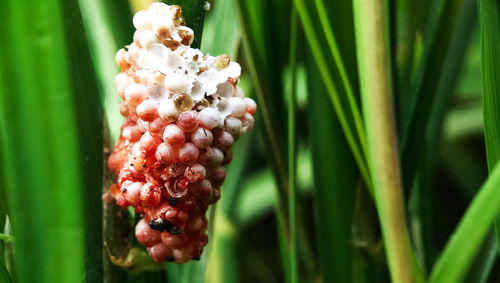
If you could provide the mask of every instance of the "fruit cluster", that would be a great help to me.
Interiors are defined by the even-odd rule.
[[[190,47],[194,36],[192,30],[185,25],[180,8],[157,2],[151,5],[148,10],[138,12],[132,20],[136,30],[133,43],[117,52],[116,61],[123,71],[115,77],[118,93],[124,99],[119,110],[126,119],[121,129],[121,134],[107,164],[118,176],[117,183],[110,186],[110,191],[119,206],[125,207],[132,206],[135,212],[145,216],[136,225],[136,239],[146,247],[154,260],[161,262],[166,260],[180,263],[199,258],[208,240],[206,212],[209,204],[216,202],[220,196],[220,187],[226,176],[225,165],[232,161],[231,147],[235,140],[253,128],[256,105],[252,99],[246,98],[237,84],[241,68],[226,55],[215,57],[203,54],[198,50]]]

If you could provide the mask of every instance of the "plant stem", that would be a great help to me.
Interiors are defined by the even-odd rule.
[[[290,51],[290,55],[289,59],[290,63],[290,67],[292,74],[290,96],[288,100],[288,177],[289,191],[288,204],[290,236],[289,249],[289,270],[290,274],[289,278],[291,283],[298,283],[298,277],[297,246],[296,209],[296,147],[295,138],[296,140],[295,125],[296,99],[296,64],[297,42],[297,15],[294,5],[291,6],[292,13],[291,18]]]
[[[387,55],[386,34],[384,19],[384,0],[354,0],[354,12],[357,52],[365,125],[367,133],[368,157],[372,174],[375,198],[381,224],[390,271],[393,282],[413,282],[415,277],[412,268],[412,253],[407,228],[403,198],[393,107],[391,100],[391,89],[389,63]]]

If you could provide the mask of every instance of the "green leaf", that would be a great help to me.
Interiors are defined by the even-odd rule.
[[[354,208],[355,193],[358,180],[358,170],[350,152],[334,110],[326,95],[318,95],[326,92],[313,59],[309,55],[307,67],[308,87],[308,105],[311,146],[313,165],[314,185],[313,190],[319,261],[320,269],[324,282],[353,282],[352,275],[352,262],[353,258],[351,243],[351,224]]]
[[[424,145],[418,162],[417,175],[410,192],[410,214],[414,225],[413,234],[414,238],[421,238],[421,244],[419,248],[420,256],[426,270],[430,269],[430,264],[435,261],[433,247],[435,246],[432,228],[433,227],[432,188],[431,182],[433,175],[437,153],[439,149],[439,140],[445,115],[451,115],[447,111],[450,105],[451,99],[455,89],[465,60],[463,60],[470,42],[472,32],[476,25],[475,1],[465,1],[457,13],[457,19],[450,40],[450,46],[445,55],[442,68],[442,74],[438,81],[433,104],[430,111],[429,121],[425,131]],[[457,129],[463,130],[474,119],[461,113],[454,116],[460,119],[457,124]],[[466,164],[466,170],[470,172],[464,176],[463,181],[467,182],[474,179],[470,173],[473,169],[470,164]],[[455,151],[450,150],[453,156],[459,157]],[[445,147],[441,152],[447,151]]]
[[[114,60],[117,51],[132,42],[134,29],[132,23],[132,14],[128,3],[120,0],[110,0],[106,1],[94,0],[78,0],[82,11],[83,21],[86,32],[88,36],[92,57],[98,78],[99,85],[102,104],[106,110],[105,115],[111,137],[111,145],[118,138],[123,118],[119,113],[119,105],[122,100],[117,93],[114,77],[121,71]]]
[[[355,61],[349,61],[351,68],[346,70],[338,53],[349,48],[352,41],[352,36],[348,40],[344,42],[343,49],[337,47],[335,38],[332,31],[327,18],[323,12],[325,7],[320,0],[316,2],[317,9],[320,13],[319,18],[326,34],[327,42],[321,41],[316,32],[317,27],[320,23],[313,21],[315,17],[311,16],[310,12],[312,9],[307,6],[305,0],[295,0],[294,2],[301,20],[304,31],[321,76],[326,87],[327,91],[338,117],[339,121],[352,152],[360,170],[360,172],[368,187],[371,189],[370,171],[366,161],[366,149],[363,136],[364,131],[359,123],[359,111],[354,99],[348,76],[355,74]],[[345,7],[350,3],[330,1],[328,7],[330,11],[338,11],[340,16],[339,20],[347,17],[343,25],[343,29],[337,28],[342,31],[341,35],[349,32],[353,28],[350,24],[351,18],[350,7]],[[329,47],[332,54],[326,57],[324,49]],[[332,71],[329,66],[337,67]],[[344,110],[351,109],[351,113]],[[339,88],[338,85],[343,85],[343,88]],[[333,58],[334,62],[329,64]],[[339,11],[343,11],[342,15]]]
[[[430,278],[430,282],[459,282],[463,279],[473,262],[474,258],[492,226],[500,213],[500,194],[498,194],[498,188],[500,185],[500,166],[496,166],[492,171],[489,177],[476,196],[469,207],[452,235],[443,252],[433,268]]]
[[[78,282],[102,277],[102,242],[100,230],[101,217],[102,137],[102,114],[95,75],[92,67],[80,13],[76,1],[7,1],[0,6],[1,25],[7,28],[1,33],[4,55],[0,61],[1,83],[0,124],[1,129],[2,161],[12,224],[16,238],[15,255],[19,282]]]
[[[498,138],[500,131],[499,120],[500,122],[500,84],[498,80],[500,73],[500,35],[498,32],[500,25],[500,7],[498,1],[484,0],[478,0],[479,12],[479,19],[481,31],[481,74],[484,123],[484,133],[486,148],[488,169],[491,172],[498,162],[500,158],[500,141]],[[497,241],[500,241],[500,222],[495,225],[497,236]]]
[[[400,134],[401,153],[404,187],[407,192],[411,187],[423,148],[422,146],[425,136],[425,132],[428,126],[432,107],[435,103],[436,95],[440,80],[444,73],[444,65],[447,53],[450,47],[454,28],[458,20],[460,9],[464,5],[472,0],[446,0],[434,2],[433,8],[430,12],[428,28],[428,39],[424,48],[422,58],[411,84],[410,97],[410,103],[407,109],[405,118],[402,122]],[[410,195],[407,193],[406,198]]]

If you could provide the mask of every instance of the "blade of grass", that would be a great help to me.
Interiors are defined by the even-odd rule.
[[[500,25],[500,7],[498,1],[482,0],[478,0],[479,16],[481,39],[481,74],[484,123],[484,131],[488,168],[491,173],[500,158],[500,142],[497,137],[500,133],[500,127],[498,123],[500,120],[500,101],[499,97],[500,91],[500,84],[497,79],[500,73],[500,36],[497,31]],[[500,222],[497,221],[495,228],[497,236],[497,240],[500,244]]]
[[[332,80],[332,76],[326,63],[326,59],[321,49],[319,41],[315,29],[304,0],[295,0],[294,2],[301,20],[307,38],[318,67],[322,78],[334,107],[347,140],[350,146],[351,150],[360,170],[362,176],[370,189],[371,186],[370,172],[364,156],[362,146],[358,140],[360,137],[355,136],[352,128],[350,125],[340,99],[338,90]]]
[[[226,53],[232,58],[236,58],[241,37],[240,31],[233,0],[218,0],[213,5],[207,15],[203,31],[204,39],[201,45],[201,50],[205,53],[207,52],[213,55],[223,54]]]
[[[390,86],[391,82],[387,50],[385,22],[384,0],[372,1],[354,0],[355,27],[359,72],[364,115],[367,133],[367,143],[370,163],[373,174],[374,193],[391,274],[392,280],[396,282],[414,282],[419,276],[418,271],[413,269],[413,254],[405,219],[405,212],[402,188],[393,109]]]
[[[297,41],[297,19],[296,10],[292,4],[291,11],[290,38],[290,46],[289,59],[291,71],[291,92],[290,90],[287,103],[288,113],[287,112],[288,120],[288,182],[289,186],[288,205],[288,214],[290,239],[289,244],[289,277],[291,283],[297,283],[299,279],[299,275],[297,253],[297,221],[296,200],[297,196],[296,185],[297,181],[296,174],[296,135],[295,131],[296,127],[296,71]]]
[[[327,10],[324,4],[323,0],[315,0],[315,4],[316,8],[321,24],[323,31],[328,43],[332,57],[333,57],[339,71],[340,77],[348,99],[351,112],[353,116],[361,147],[365,156],[367,155],[366,150],[365,134],[364,131],[362,121],[358,104],[354,96],[353,89],[350,82],[341,56],[339,50],[337,46],[337,42],[334,34],[327,14]]]
[[[426,264],[424,269],[428,270],[431,268],[430,263],[434,262],[435,258],[431,256],[433,243],[432,220],[432,202],[431,198],[432,194],[431,178],[433,177],[433,172],[435,160],[444,117],[447,113],[451,98],[455,91],[456,85],[464,62],[464,58],[469,45],[472,32],[476,25],[475,1],[465,1],[457,13],[457,19],[450,40],[450,46],[443,62],[442,76],[439,80],[434,99],[434,104],[431,108],[429,120],[424,140],[425,144],[423,152],[418,165],[416,180],[412,189],[410,197],[410,214],[413,219],[412,222],[421,224],[420,230],[422,234],[417,236],[414,231],[413,235],[417,237],[421,237],[423,242],[420,251],[420,257]],[[462,123],[460,127],[464,127]]]
[[[76,2],[46,0],[42,1],[7,1],[0,6],[2,26],[7,28],[1,33],[4,55],[0,61],[1,82],[0,109],[1,144],[4,151],[2,161],[6,179],[8,200],[16,238],[15,253],[19,282],[78,282],[91,275],[83,273],[85,257],[96,260],[97,264],[91,269],[99,275],[99,256],[85,248],[86,233],[90,232],[90,217],[94,216],[93,211],[84,216],[84,206],[93,199],[93,193],[84,198],[84,191],[95,189],[90,186],[100,182],[99,172],[100,133],[95,131],[100,127],[99,116],[86,116],[99,113],[99,100],[93,100],[98,94],[90,60],[80,60],[88,57],[85,34],[81,32],[81,19]],[[88,101],[83,105],[79,105],[82,93]],[[94,169],[88,171],[90,163],[99,160]],[[93,135],[94,139],[88,144],[82,143]],[[96,180],[87,179],[91,174],[96,174]],[[79,40],[71,42],[74,36],[80,36]],[[99,195],[96,205],[101,204]],[[93,120],[98,125],[89,125]],[[88,154],[84,159],[83,152]]]
[[[277,54],[273,56],[265,44],[266,39],[262,36],[278,32],[278,28],[269,30],[269,33],[262,33],[262,30],[255,30],[256,27],[263,24],[262,19],[267,19],[263,13],[268,13],[269,9],[263,9],[264,5],[262,1],[249,1],[235,0],[235,6],[238,16],[242,37],[243,48],[247,65],[253,84],[259,108],[256,121],[258,126],[261,117],[264,124],[265,136],[266,141],[271,147],[270,163],[273,167],[278,185],[276,188],[278,197],[275,203],[275,212],[282,263],[285,270],[286,277],[288,277],[288,231],[285,208],[283,203],[286,199],[285,195],[288,190],[288,180],[282,149],[283,147],[283,140],[278,140],[278,136],[284,132],[283,120],[280,116],[284,111],[280,110],[284,107],[283,96],[274,94],[281,93],[281,78],[276,76],[279,71],[272,73],[272,69],[280,68],[283,62],[279,61],[283,54]],[[257,62],[265,62],[266,67],[259,73],[256,66]],[[274,52],[279,52],[278,42],[274,48],[269,48]],[[274,43],[273,39],[268,41],[270,45]],[[276,60],[275,65],[271,63],[273,59]],[[286,278],[288,283],[289,278]]]
[[[454,27],[460,10],[465,1],[472,1],[470,0],[445,0],[441,2],[436,1],[432,10],[428,26],[429,40],[424,48],[424,52],[420,64],[412,81],[410,93],[410,104],[402,124],[400,128],[401,152],[404,187],[406,190],[410,190],[416,171],[419,158],[422,152],[421,145],[425,137],[425,132],[428,126],[432,105],[434,106],[437,89],[443,72],[446,55],[450,46]],[[405,197],[410,197],[408,192]]]
[[[80,150],[80,159],[83,176],[83,192],[85,207],[84,219],[85,223],[85,271],[84,278],[85,282],[95,282],[103,278],[103,259],[102,255],[103,245],[102,229],[103,219],[102,192],[103,166],[102,168],[103,152],[103,112],[95,70],[92,62],[87,39],[82,20],[82,15],[77,1],[63,1],[62,5],[65,37],[65,44],[68,49],[68,58],[70,66],[79,66],[72,69],[70,80],[72,82],[74,103],[77,107],[77,122],[75,126],[78,131]]]
[[[96,67],[96,71],[99,81],[101,100],[106,110],[105,114],[111,136],[111,144],[114,144],[119,135],[123,117],[119,114],[119,106],[121,99],[117,94],[114,77],[121,71],[114,61],[115,54],[118,50],[132,41],[134,29],[132,23],[132,13],[127,2],[119,0],[100,1],[98,0],[79,0],[79,4],[81,8],[85,30],[89,36],[92,59]]]
[[[235,6],[239,20],[245,56],[251,78],[254,83],[254,88],[258,104],[260,109],[259,112],[264,123],[266,136],[270,144],[273,157],[272,159],[276,169],[278,182],[280,183],[280,189],[279,193],[281,201],[285,200],[284,193],[288,188],[285,162],[280,147],[280,142],[277,137],[277,132],[282,130],[277,130],[272,122],[273,121],[269,110],[274,108],[274,105],[268,108],[269,100],[267,99],[268,93],[263,90],[263,80],[258,74],[256,66],[256,59],[254,54],[264,53],[265,55],[264,47],[258,48],[252,48],[249,38],[251,30],[250,21],[243,15],[242,2],[241,0],[235,0]],[[281,203],[278,207],[284,207]],[[279,123],[275,125],[279,127]],[[255,1],[256,4],[259,1]]]
[[[496,166],[492,171],[489,177],[476,196],[467,210],[447,244],[445,248],[435,265],[432,271],[429,282],[459,282],[463,279],[467,272],[489,230],[492,226],[500,213],[500,195],[497,190],[500,185],[500,166]]]
[[[307,59],[308,97],[308,108],[314,180],[313,192],[315,215],[315,224],[316,228],[320,271],[324,282],[353,282],[352,271],[351,222],[353,214],[358,172],[347,142],[342,134],[342,129],[327,95],[318,95],[326,92],[313,58],[310,54]],[[352,50],[352,56],[354,56],[354,50]]]

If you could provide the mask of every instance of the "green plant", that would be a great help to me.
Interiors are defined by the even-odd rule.
[[[187,24],[195,30],[197,47],[209,54],[225,53],[242,64],[241,88],[258,102],[255,132],[238,141],[217,208],[209,212],[209,243],[200,260],[181,265],[169,263],[148,272],[152,265],[122,261],[131,246],[139,247],[130,233],[135,215],[101,199],[111,180],[104,161],[117,136],[121,122],[114,78],[118,70],[113,59],[116,51],[133,40],[132,10],[147,4],[142,1],[60,0],[20,1],[8,0],[0,5],[0,37],[2,44],[0,60],[0,254],[0,282],[133,282],[137,281],[160,282],[318,282],[482,282],[498,279],[498,236],[493,231],[500,209],[500,170],[497,165],[500,153],[498,85],[500,8],[495,0],[383,1],[186,0],[165,2],[181,5]]]

